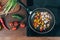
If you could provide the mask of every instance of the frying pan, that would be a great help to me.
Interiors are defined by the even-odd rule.
[[[55,22],[55,16],[54,15],[49,9],[45,8],[37,8],[31,11],[28,7],[24,5],[21,1],[17,0],[18,4],[25,8],[25,9],[28,13],[29,14],[28,17],[29,15],[28,20],[28,24],[31,29],[35,32],[40,34],[44,34],[49,32],[54,28]],[[45,12],[47,12],[51,15],[52,19],[50,24],[50,28],[46,31],[42,32],[35,30],[32,24],[32,22],[34,18],[34,16],[36,13],[35,14],[36,11]]]

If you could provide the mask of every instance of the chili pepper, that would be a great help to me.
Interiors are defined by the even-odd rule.
[[[0,22],[1,22],[3,27],[7,30],[8,30],[8,29],[4,23],[3,19],[1,18],[0,17]]]
[[[21,15],[17,14],[13,14],[12,17],[14,18],[18,18],[16,19],[22,20],[23,18]]]

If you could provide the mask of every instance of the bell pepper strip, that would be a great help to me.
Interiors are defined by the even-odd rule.
[[[6,24],[5,26],[4,22],[2,18],[0,18],[0,21],[4,29],[5,28],[7,30],[9,30],[7,26],[6,28]]]

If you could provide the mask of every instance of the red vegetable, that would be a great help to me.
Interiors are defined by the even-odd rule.
[[[13,22],[10,22],[9,25],[10,26],[12,27],[13,26]]]
[[[16,30],[18,28],[14,27],[13,26],[12,30]]]
[[[20,28],[25,28],[25,24],[24,23],[20,23]]]
[[[4,23],[3,19],[1,18],[0,17],[0,22],[1,22],[3,27],[7,30],[8,30],[8,29]]]
[[[17,21],[13,21],[15,22],[10,22],[9,24],[12,28],[12,30],[16,30],[18,28],[15,28],[19,25]]]
[[[42,26],[41,28],[40,26],[40,32],[44,31],[43,30]]]
[[[16,27],[18,26],[18,22],[16,20],[14,23],[15,28]]]

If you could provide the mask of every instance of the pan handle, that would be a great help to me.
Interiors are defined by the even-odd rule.
[[[30,15],[30,12],[31,10],[19,0],[17,0],[18,4],[25,8],[25,9]]]

